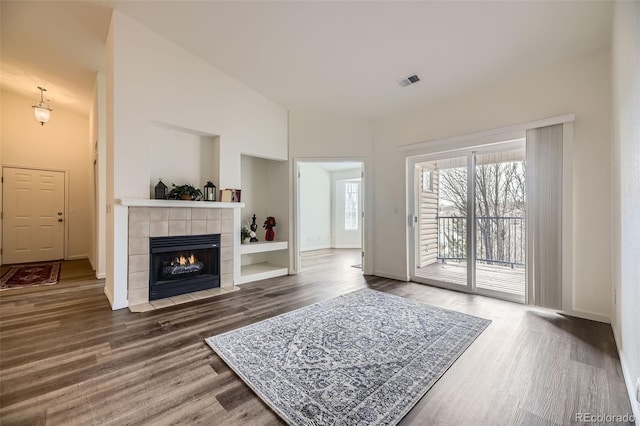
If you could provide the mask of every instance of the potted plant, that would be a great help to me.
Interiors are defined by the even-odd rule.
[[[241,241],[244,245],[245,244],[250,242],[250,237],[251,231],[247,225],[243,225],[241,228]]]
[[[202,197],[202,192],[199,188],[195,188],[195,187],[189,184],[180,185],[178,186],[172,183],[172,188],[168,195],[168,199],[181,200],[196,200]]]

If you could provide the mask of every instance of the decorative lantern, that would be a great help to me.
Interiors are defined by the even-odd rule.
[[[168,188],[160,179],[159,182],[155,187],[155,199],[167,199],[168,193]]]
[[[206,185],[204,187],[204,200],[207,201],[216,201],[216,186],[210,181],[208,181]]]

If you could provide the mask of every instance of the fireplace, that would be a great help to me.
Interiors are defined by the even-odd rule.
[[[212,234],[210,235],[201,235],[162,237],[150,238],[149,300],[155,300],[208,289],[220,287],[220,234]]]

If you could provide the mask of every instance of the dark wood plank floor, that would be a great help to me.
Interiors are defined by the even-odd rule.
[[[268,425],[282,422],[204,343],[205,338],[360,288],[367,287],[451,309],[491,319],[492,323],[410,412],[401,424],[572,424],[578,411],[594,414],[631,414],[610,325],[561,316],[548,310],[415,284],[361,275],[361,270],[350,266],[360,262],[358,251],[325,250],[305,253],[301,275],[271,279],[246,285],[240,291],[145,313],[132,313],[127,310],[111,311],[103,290],[103,281],[92,279],[87,262],[65,262],[61,281],[57,285],[0,292],[0,425],[145,424]]]

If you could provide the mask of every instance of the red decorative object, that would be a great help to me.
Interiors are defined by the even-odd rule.
[[[276,221],[275,217],[271,216],[268,216],[263,224],[263,228],[266,229],[265,238],[266,241],[273,241],[275,237],[275,234],[272,228],[276,226]]]
[[[268,228],[266,231],[265,236],[265,240],[268,241],[273,241],[275,237],[275,234],[273,229],[272,228]]]

